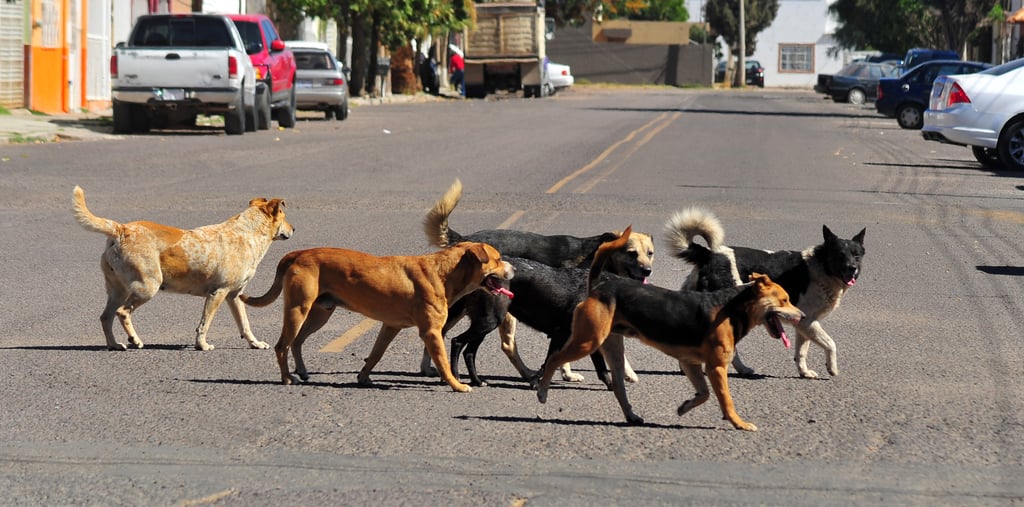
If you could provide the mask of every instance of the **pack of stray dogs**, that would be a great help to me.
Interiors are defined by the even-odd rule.
[[[86,206],[84,191],[76,185],[72,198],[73,215],[84,228],[108,236],[100,261],[108,298],[100,319],[109,350],[127,350],[113,335],[113,321],[116,316],[133,347],[144,347],[132,324],[132,313],[162,290],[206,297],[195,340],[197,350],[213,350],[206,336],[215,311],[226,301],[240,333],[252,348],[270,348],[252,334],[244,306],[265,307],[283,296],[283,322],[275,353],[283,384],[299,383],[310,379],[301,351],[304,341],[323,326],[339,306],[383,324],[357,378],[359,385],[371,385],[370,373],[401,329],[416,327],[424,345],[421,373],[439,375],[454,391],[465,392],[486,384],[476,368],[476,353],[485,336],[498,328],[502,350],[520,375],[536,388],[538,400],[544,404],[556,369],[567,382],[583,381],[569,363],[589,356],[600,379],[613,392],[628,424],[644,424],[629,403],[624,384],[639,381],[624,353],[624,337],[632,337],[676,359],[697,393],[677,407],[679,416],[706,402],[713,388],[724,418],[738,429],[754,431],[758,428],[737,414],[728,387],[728,366],[746,377],[755,374],[735,350],[738,342],[758,325],[790,347],[784,323],[795,329],[795,359],[800,377],[817,378],[806,362],[811,342],[825,350],[827,373],[838,376],[837,347],[820,322],[838,307],[843,296],[859,277],[864,248],[864,228],[851,239],[842,239],[823,225],[823,242],[800,251],[775,251],[725,245],[722,225],[712,212],[696,206],[677,212],[666,223],[666,242],[671,254],[693,267],[678,291],[646,283],[653,267],[654,241],[650,235],[627,228],[586,237],[547,235],[511,230],[485,230],[462,235],[447,224],[463,193],[458,179],[426,214],[424,229],[429,243],[440,250],[421,256],[378,256],[348,249],[323,247],[290,252],[279,260],[272,285],[261,297],[242,294],[273,241],[288,239],[295,230],[286,220],[284,199],[253,198],[246,209],[222,223],[186,230],[146,221],[121,223],[94,215]],[[538,371],[527,368],[519,354],[514,335],[519,321],[549,337],[546,360]],[[469,318],[469,327],[445,346],[444,337],[462,318]],[[468,371],[469,386],[460,381],[459,355]]]

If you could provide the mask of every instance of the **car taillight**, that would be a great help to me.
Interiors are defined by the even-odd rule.
[[[959,103],[971,103],[970,99],[958,83],[953,83],[948,96],[946,106],[947,108]]]
[[[111,57],[110,62],[110,77],[117,79],[118,75],[118,58],[116,54]]]
[[[876,90],[876,96],[877,96],[876,100],[881,100],[883,97],[883,93],[881,85],[877,85]]]
[[[238,63],[236,57],[232,56],[228,56],[228,61],[229,79],[233,79],[238,77]]]
[[[269,70],[268,66],[264,65],[255,65],[254,68],[257,80],[262,80],[269,74]]]
[[[564,76],[568,76],[568,71],[563,69],[561,72],[561,75]]]
[[[331,84],[338,86],[344,85],[344,79],[338,78],[336,78],[331,81]]]

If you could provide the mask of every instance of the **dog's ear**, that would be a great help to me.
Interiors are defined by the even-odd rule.
[[[825,242],[834,242],[839,240],[838,236],[837,236],[825,225],[823,225],[823,235]]]
[[[469,243],[463,258],[469,258],[474,259],[481,265],[487,264],[491,258],[487,249],[490,246],[482,243]]]
[[[749,281],[754,283],[760,286],[763,286],[772,283],[772,282],[768,275],[763,274],[759,273],[751,273],[750,278],[749,276]]]
[[[863,228],[857,235],[852,238],[852,242],[853,241],[863,246],[863,242],[866,231],[866,228]]]
[[[269,202],[266,198],[260,197],[256,197],[258,198],[254,198],[249,201],[249,206],[251,207],[255,206],[257,207],[261,207],[267,203]]]
[[[601,234],[600,239],[600,243],[604,243],[615,240],[622,234],[619,230],[614,232],[606,232]]]

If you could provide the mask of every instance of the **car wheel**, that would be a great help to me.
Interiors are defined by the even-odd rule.
[[[341,105],[337,106],[335,110],[335,116],[336,120],[341,121],[347,119],[348,115],[348,108],[349,106],[347,98],[346,98]]]
[[[132,105],[115,101],[112,103],[113,131],[116,134],[132,134]]]
[[[229,135],[242,135],[245,131],[245,110],[244,97],[240,97],[235,103],[233,108],[224,114],[225,133]]]
[[[296,121],[296,98],[294,82],[289,93],[288,104],[276,111],[277,115],[277,121],[279,126],[285,128],[294,128]]]
[[[978,146],[971,146],[972,152],[977,161],[986,169],[1000,170],[1004,167],[999,157],[999,153],[997,149]]]
[[[268,130],[271,125],[271,121],[272,117],[270,101],[270,88],[268,83],[261,94],[259,91],[256,95],[257,111],[256,125],[258,130]]]
[[[999,157],[1005,169],[1016,171],[1024,171],[1024,119],[1018,118],[1010,123],[1002,132],[999,138],[997,147]]]
[[[324,110],[325,121],[326,120],[330,120],[334,119],[335,111],[333,107],[328,107],[328,108]]]
[[[848,92],[847,99],[848,102],[855,105],[863,105],[866,101],[866,95],[864,91],[858,88],[853,88]]]
[[[244,111],[245,117],[244,128],[245,132],[255,132],[257,129],[257,117],[256,104],[247,104]],[[255,99],[255,95],[253,98]]]
[[[904,129],[913,129],[918,130],[922,128],[923,124],[923,110],[921,106],[917,104],[905,104],[898,107],[896,114],[897,121],[900,127]]]

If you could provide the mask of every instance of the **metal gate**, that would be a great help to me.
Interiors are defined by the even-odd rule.
[[[19,108],[24,107],[24,46],[23,35],[25,4],[25,0],[5,0],[0,3],[0,105],[10,108]]]

